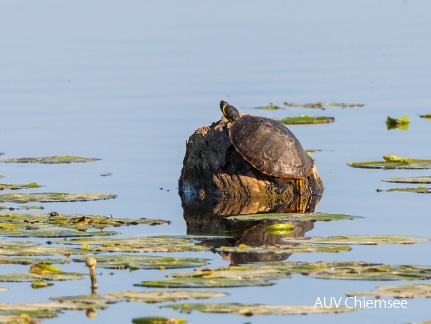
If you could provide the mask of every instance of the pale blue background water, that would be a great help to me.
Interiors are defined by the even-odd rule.
[[[430,170],[392,171],[354,169],[346,166],[346,162],[380,160],[382,155],[393,154],[404,157],[430,159],[430,120],[420,119],[419,114],[431,113],[431,42],[430,1],[236,1],[185,1],[150,2],[146,1],[1,1],[0,6],[0,149],[6,157],[69,155],[103,158],[95,163],[62,165],[26,165],[2,164],[0,170],[6,183],[37,182],[47,187],[26,192],[115,193],[118,199],[98,202],[45,204],[46,211],[96,214],[135,218],[143,217],[170,219],[170,226],[119,228],[123,235],[185,234],[186,229],[176,189],[185,150],[185,142],[195,129],[218,120],[221,115],[218,106],[220,99],[227,100],[245,112],[279,118],[303,114],[335,116],[334,124],[290,127],[306,148],[323,150],[313,154],[326,190],[316,211],[346,213],[366,217],[355,221],[319,223],[309,235],[324,236],[343,234],[383,234],[429,236],[429,195],[402,193],[376,193],[377,188],[387,189],[398,186],[380,181],[387,177],[430,175]],[[400,323],[429,320],[429,299],[413,299],[406,310],[363,310],[359,312],[331,315],[251,317],[196,313],[185,315],[142,303],[120,303],[100,312],[92,322],[128,322],[134,317],[153,315],[189,318],[190,322],[267,323],[362,322]],[[314,304],[317,297],[344,297],[347,291],[371,290],[384,283],[323,280],[295,276],[271,287],[222,289],[231,293],[218,301],[281,304]],[[291,261],[360,260],[399,264],[429,264],[429,243],[397,246],[355,246],[351,252],[335,254],[291,255]],[[11,291],[0,294],[0,300],[9,302],[44,301],[51,296],[89,294],[88,282],[82,281],[57,283],[51,289],[31,290],[28,283],[4,283]],[[116,271],[114,276],[103,270],[99,279],[100,293],[134,289],[132,284],[148,279],[164,278],[167,271]],[[331,108],[324,111],[294,108],[280,111],[258,111],[247,108],[272,103],[280,105],[285,101],[298,103],[323,102],[366,103],[364,108]],[[388,115],[398,118],[408,114],[411,121],[408,131],[386,129],[385,120]],[[84,312],[68,312],[49,323],[86,321]],[[212,265],[226,265],[217,254],[199,253],[191,256],[212,258]],[[0,272],[27,271],[27,267],[3,265]],[[78,264],[72,264],[64,270],[86,271]],[[114,174],[108,178],[99,175],[109,172]]]

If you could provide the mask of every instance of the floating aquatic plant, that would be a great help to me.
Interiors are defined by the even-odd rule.
[[[330,123],[334,122],[334,117],[317,117],[301,115],[302,116],[294,117],[289,117],[279,120],[280,123],[285,124],[291,125],[300,124],[313,124]]]
[[[366,245],[394,244],[409,244],[421,242],[425,242],[430,240],[429,238],[419,237],[405,236],[383,235],[340,235],[338,236],[331,236],[326,238],[322,237],[313,237],[291,238],[286,238],[282,241],[293,243],[325,244],[336,244],[353,245],[357,244]]]
[[[376,190],[379,192],[385,191],[388,192],[403,192],[420,193],[427,194],[431,193],[431,188],[428,188],[424,186],[420,186],[416,188],[395,188],[386,190],[378,189]]]
[[[420,176],[418,177],[407,177],[391,178],[383,179],[382,181],[397,183],[411,183],[416,184],[414,183],[421,184],[427,184],[431,183],[431,176]]]
[[[326,221],[349,220],[363,218],[359,216],[354,216],[342,214],[335,214],[321,213],[316,213],[303,214],[299,213],[285,213],[263,214],[254,214],[231,216],[225,218],[234,221],[252,221],[273,220],[294,222],[295,221]]]
[[[431,160],[427,160],[413,159],[398,157],[394,155],[387,155],[383,157],[384,161],[360,162],[349,162],[348,165],[354,167],[362,168],[381,169],[427,169],[431,168]]]
[[[110,194],[79,194],[57,193],[53,193],[47,192],[45,193],[39,193],[17,194],[8,194],[0,195],[0,202],[28,203],[31,202],[63,202],[86,201],[103,200],[107,199],[111,199],[116,197],[116,195]]]

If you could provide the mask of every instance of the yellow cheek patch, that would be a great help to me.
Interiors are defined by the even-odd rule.
[[[223,104],[223,106],[222,111],[224,116],[226,117],[225,109],[227,105],[227,103]]]

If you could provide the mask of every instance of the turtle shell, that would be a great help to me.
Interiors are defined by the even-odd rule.
[[[292,179],[303,178],[309,175],[314,163],[311,157],[305,152],[300,143],[293,133],[286,127],[278,122],[267,118],[248,115],[244,115],[237,119],[230,125],[229,134],[231,141],[235,148],[242,156],[247,161],[257,169],[266,174],[287,179]]]

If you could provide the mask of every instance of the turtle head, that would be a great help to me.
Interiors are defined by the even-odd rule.
[[[239,118],[239,113],[237,109],[233,106],[226,102],[222,100],[221,100],[220,104],[220,108],[223,113],[223,115],[227,118],[229,122],[231,122],[238,118]]]

